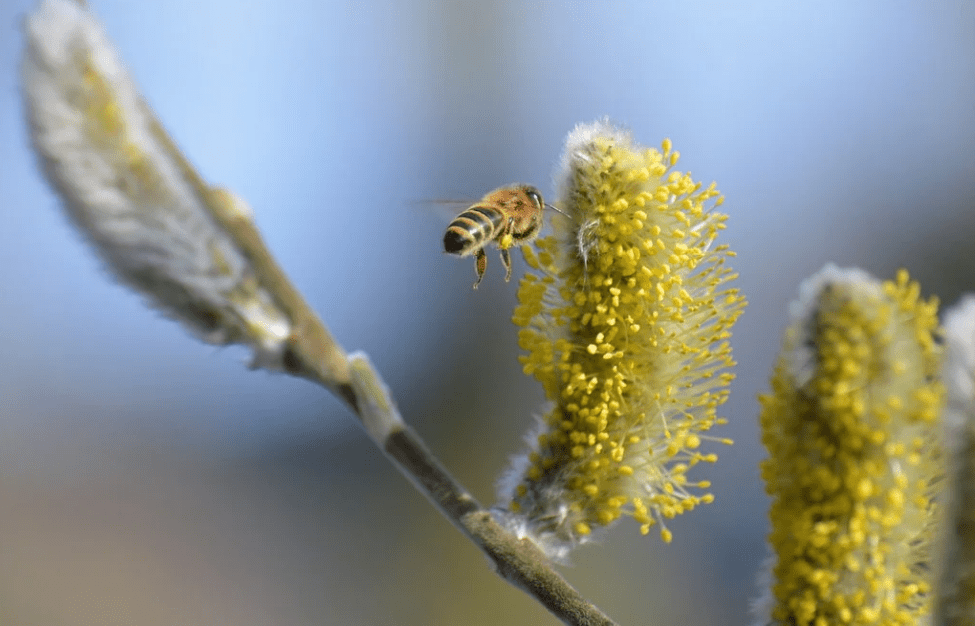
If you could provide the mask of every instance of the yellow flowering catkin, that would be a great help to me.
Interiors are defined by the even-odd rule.
[[[932,495],[943,474],[938,418],[944,393],[937,376],[941,351],[932,337],[937,328],[937,302],[919,299],[919,286],[902,270],[895,281],[881,283],[863,272],[828,267],[804,285],[771,382],[771,392],[761,397],[763,441],[770,455],[761,468],[772,501],[770,542],[773,553],[770,589],[755,623],[823,626],[841,624],[915,624],[930,611],[931,574],[930,551],[936,527]]]
[[[553,217],[553,235],[538,241],[539,254],[525,246],[526,261],[535,271],[522,279],[513,320],[518,326],[524,372],[540,381],[554,405],[531,442],[531,454],[519,459],[500,487],[509,525],[521,536],[531,537],[556,560],[625,514],[637,519],[644,534],[655,524],[712,500],[706,481],[691,482],[687,471],[702,461],[714,462],[717,455],[700,451],[704,432],[722,421],[715,409],[726,400],[731,366],[730,329],[746,305],[738,290],[727,285],[735,276],[724,262],[734,253],[713,243],[727,216],[711,209],[722,200],[713,185],[705,188],[674,168],[679,156],[665,140],[662,151],[637,146],[627,134],[604,121],[578,126],[568,137],[558,179],[558,204],[567,217]],[[668,542],[672,534],[661,523],[661,536]]]

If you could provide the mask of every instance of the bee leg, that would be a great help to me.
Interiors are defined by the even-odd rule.
[[[477,275],[477,279],[472,287],[476,290],[481,281],[486,270],[487,262],[487,257],[483,249],[478,249],[475,255],[475,267]]]
[[[500,252],[501,259],[506,271],[505,282],[509,282],[511,277],[512,271],[510,256],[508,249],[501,249]]]

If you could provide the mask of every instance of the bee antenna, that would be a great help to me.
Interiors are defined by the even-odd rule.
[[[547,203],[544,205],[546,209],[547,208],[551,209],[563,215],[564,216],[569,217],[569,215],[561,210],[555,206]]]

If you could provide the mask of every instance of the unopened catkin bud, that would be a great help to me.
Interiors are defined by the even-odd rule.
[[[25,21],[26,50],[22,65],[23,90],[33,144],[49,181],[57,189],[68,215],[120,281],[142,293],[150,303],[209,342],[218,344],[243,343],[253,347],[255,365],[277,368],[293,323],[257,279],[246,254],[215,215],[250,221],[251,213],[245,202],[229,192],[208,187],[178,151],[147,106],[98,21],[78,3],[70,0],[45,0]]]

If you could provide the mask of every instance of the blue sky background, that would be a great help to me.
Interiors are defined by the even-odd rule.
[[[718,502],[672,523],[676,541],[670,546],[619,527],[602,547],[585,550],[567,576],[622,623],[653,623],[642,611],[684,617],[687,623],[741,623],[763,547],[765,501],[758,477],[757,393],[764,388],[798,282],[829,261],[862,267],[886,279],[903,266],[948,305],[975,283],[975,5],[967,2],[569,2],[139,2],[97,0],[91,3],[157,115],[207,180],[232,189],[250,202],[271,249],[344,346],[367,351],[392,387],[406,417],[480,498],[491,501],[493,480],[541,405],[541,390],[520,373],[511,314],[517,284],[506,284],[495,254],[479,291],[472,292],[473,263],[441,254],[445,214],[422,203],[429,198],[472,199],[503,183],[530,182],[551,194],[551,174],[565,135],[576,123],[608,115],[648,145],[669,137],[696,179],[718,182],[730,219],[724,239],[738,254],[739,285],[751,303],[733,337],[739,368],[724,433],[738,441],[711,470]],[[496,605],[545,620],[541,610],[484,575],[484,588],[446,585],[441,595],[397,595],[418,564],[459,552],[476,577],[484,565],[378,457],[339,403],[306,382],[246,370],[245,352],[201,345],[111,281],[62,216],[29,151],[18,87],[21,20],[33,3],[0,2],[0,476],[0,494],[19,507],[0,527],[19,546],[77,534],[89,541],[99,515],[127,498],[152,521],[174,512],[152,494],[167,493],[201,519],[146,535],[185,545],[237,523],[243,540],[185,557],[213,567],[193,584],[227,584],[223,592],[193,594],[178,558],[163,572],[173,591],[156,605],[131,601],[129,617],[161,614],[162,606],[191,621],[268,624],[246,606],[253,601],[275,623],[461,623],[485,623]],[[82,575],[26,586],[22,574],[35,561],[27,551],[19,565],[0,564],[0,595],[23,617],[58,598],[71,616],[73,594],[99,599]],[[82,523],[30,534],[53,511],[75,511]],[[101,539],[133,557],[123,523]],[[131,598],[164,584],[131,575]],[[327,555],[353,545],[376,558]],[[394,569],[382,556],[417,548]],[[280,547],[254,562],[252,542]],[[79,573],[90,567],[91,554],[77,547]],[[403,499],[390,511],[382,498]],[[252,515],[236,515],[245,500]]]

